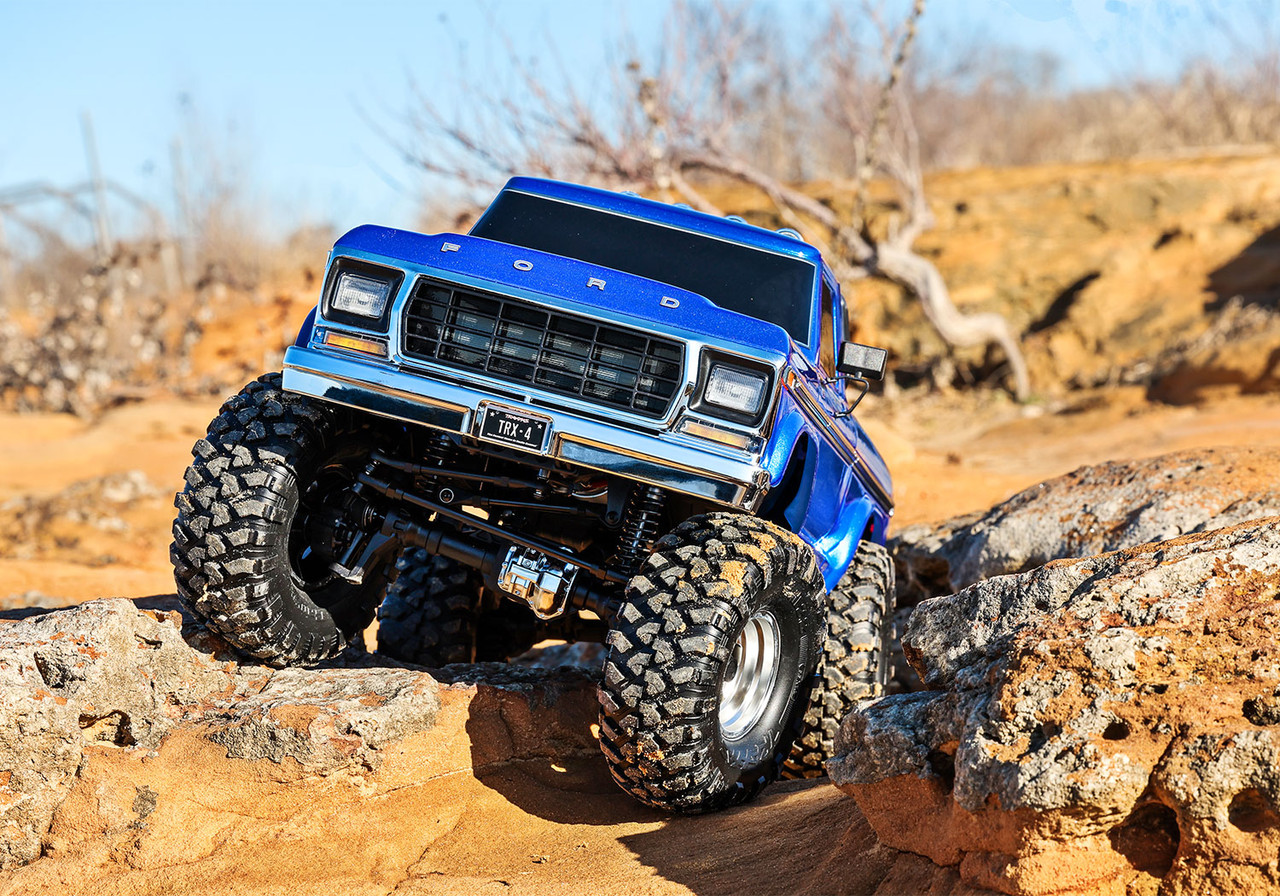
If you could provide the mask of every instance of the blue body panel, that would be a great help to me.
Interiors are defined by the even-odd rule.
[[[607,314],[653,332],[741,354],[772,367],[778,375],[772,413],[760,430],[768,436],[753,456],[772,490],[761,511],[785,524],[814,549],[828,589],[834,589],[846,571],[862,538],[884,544],[893,501],[888,467],[849,410],[842,383],[831,381],[818,366],[821,315],[814,312],[808,345],[798,344],[781,327],[721,308],[704,297],[670,285],[571,259],[471,236],[448,234],[426,235],[376,226],[361,226],[342,236],[335,245],[333,257],[346,256],[400,267],[407,272],[398,301],[404,301],[416,276],[425,276],[515,295],[583,314]],[[820,281],[835,282],[816,248],[792,237],[681,207],[588,187],[520,177],[511,179],[505,188],[688,230],[805,261],[815,266],[813,308],[822,300]],[[316,322],[314,310],[300,331],[297,345],[307,345]],[[843,320],[839,287],[832,285],[836,320]]]
[[[832,388],[802,354],[793,351],[788,364],[791,380],[785,385],[776,410],[774,428],[763,460],[773,487],[780,487],[795,462],[797,447],[803,443],[805,455],[798,493],[783,512],[789,528],[813,547],[828,588],[833,589],[846,571],[861,538],[884,544],[893,500],[887,467],[863,429],[851,415],[835,416],[847,410],[841,387]]]
[[[562,305],[588,314],[601,309],[638,319],[656,331],[707,335],[782,358],[790,351],[791,340],[780,327],[720,308],[705,297],[672,286],[575,260],[478,238],[453,234],[426,235],[365,224],[339,238],[334,252],[395,263],[396,259],[412,262],[445,279],[456,276],[485,281],[497,289],[514,288],[537,292]],[[604,290],[587,285],[592,278],[604,280]],[[517,270],[513,265],[519,260],[532,266],[528,271]],[[677,300],[675,308],[662,305],[663,298]],[[443,251],[445,244],[458,248]]]
[[[318,306],[311,309],[306,316],[297,336],[293,345],[302,346],[308,345],[311,340],[318,310]]]

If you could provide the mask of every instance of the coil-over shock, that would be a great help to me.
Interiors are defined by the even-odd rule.
[[[661,514],[665,503],[665,493],[657,486],[637,485],[632,491],[621,526],[618,548],[613,559],[613,566],[634,576],[645,558],[651,553],[659,531]]]

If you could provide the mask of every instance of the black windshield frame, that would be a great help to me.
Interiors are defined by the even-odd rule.
[[[501,192],[469,233],[473,236],[567,257],[664,283],[701,295],[723,308],[782,327],[796,343],[808,347],[811,337],[813,294],[818,271],[811,261],[615,212],[513,190]]]

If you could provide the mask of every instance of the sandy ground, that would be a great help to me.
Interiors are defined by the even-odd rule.
[[[140,596],[173,591],[167,558],[168,530],[172,515],[172,496],[181,486],[192,443],[202,435],[219,402],[191,402],[163,399],[121,407],[92,422],[56,414],[0,414],[0,589],[0,601],[19,606],[30,591],[64,602],[107,596]],[[111,502],[91,489],[73,507],[60,507],[59,494],[78,484],[136,471],[142,474],[148,493],[124,502]],[[90,520],[76,520],[77,513],[98,517]]]
[[[1146,402],[1140,387],[1118,389],[1077,402],[1078,410],[1050,414],[1037,407],[1013,408],[974,420],[962,405],[947,408],[945,396],[932,397],[926,409],[891,409],[874,415],[864,424],[885,454],[894,476],[898,503],[895,527],[940,520],[963,512],[984,509],[1029,486],[1085,465],[1155,456],[1176,450],[1233,445],[1280,445],[1280,403],[1272,396],[1225,395],[1214,401],[1198,406],[1173,406]]]
[[[954,873],[934,868],[928,860],[881,846],[853,800],[823,780],[781,783],[748,806],[710,816],[668,818],[633,801],[614,786],[600,757],[526,761],[425,778],[415,772],[430,752],[431,732],[405,741],[387,756],[378,784],[355,788],[339,774],[336,781],[305,780],[290,762],[273,769],[267,760],[230,766],[214,745],[182,734],[168,739],[156,761],[140,760],[126,751],[90,747],[89,770],[68,799],[71,807],[55,820],[50,854],[0,879],[1,894],[88,893],[151,896],[161,894],[347,894],[433,896],[621,893],[654,896],[705,894],[862,894],[887,883],[889,893],[926,892],[933,881],[954,882]],[[94,804],[137,786],[165,795],[146,819],[146,835],[133,842],[116,830],[102,837]],[[180,770],[207,768],[201,788],[186,787]],[[822,831],[823,847],[814,850],[814,833]]]

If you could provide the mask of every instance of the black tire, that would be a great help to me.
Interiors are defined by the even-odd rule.
[[[482,609],[484,595],[481,574],[451,559],[432,555],[420,548],[403,552],[396,562],[397,574],[378,610],[378,652],[401,661],[434,668],[454,663],[504,661],[527,651],[538,639],[538,620],[529,609],[503,599],[496,608]]]
[[[604,679],[600,689],[600,742],[613,778],[626,792],[652,807],[692,814],[721,809],[750,799],[777,776],[798,735],[816,675],[823,628],[822,607],[823,583],[811,549],[793,534],[753,517],[723,513],[692,517],[660,540],[638,575],[631,580],[610,632]],[[771,617],[777,633],[777,673],[762,691],[760,715],[730,736],[721,715],[722,683],[733,672],[729,660],[741,636],[764,617]]]
[[[897,606],[893,614],[892,623],[892,636],[889,653],[892,675],[887,689],[889,693],[909,693],[923,691],[925,687],[918,674],[906,659],[901,640],[915,605],[910,605],[905,607]]]
[[[888,550],[879,544],[862,541],[847,572],[828,599],[827,632],[820,672],[804,721],[804,730],[786,763],[783,776],[795,778],[819,777],[826,774],[825,764],[834,754],[834,739],[842,721],[861,701],[882,696],[891,675],[892,608],[894,583],[894,566]]]
[[[308,549],[302,526],[310,517],[307,501],[320,500],[312,490],[356,464],[367,444],[355,427],[342,421],[340,410],[282,390],[280,373],[263,375],[225,403],[204,437],[193,446],[194,460],[185,473],[185,489],[174,498],[177,511],[170,553],[179,597],[189,610],[243,653],[274,666],[317,663],[337,654],[349,640],[371,622],[386,581],[374,572],[359,587],[326,572]]]

